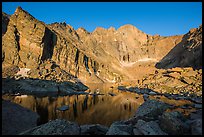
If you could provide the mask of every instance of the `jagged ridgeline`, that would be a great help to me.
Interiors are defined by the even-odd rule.
[[[184,35],[178,35],[165,37],[158,35],[148,35],[131,25],[125,25],[116,30],[115,28],[111,27],[108,29],[98,27],[91,33],[82,28],[74,30],[73,27],[65,23],[60,23],[46,24],[36,19],[31,15],[20,7],[18,7],[13,15],[9,16],[2,12],[2,47],[3,77],[12,76],[18,72],[19,68],[25,68],[30,69],[29,77],[36,78],[40,78],[48,80],[58,80],[65,81],[77,78],[84,82],[90,83],[97,82],[119,82],[131,79],[139,79],[140,75],[144,76],[147,73],[157,68],[190,67],[197,68],[201,68],[202,64],[201,60],[202,54],[202,25],[197,29],[193,29]],[[57,74],[55,74],[50,70],[54,70]],[[65,72],[67,76],[62,77]]]
[[[31,76],[39,75],[40,71],[42,64],[46,65],[46,61],[50,60],[57,65],[62,69],[67,72],[76,77],[79,77],[83,80],[91,79],[91,81],[95,81],[100,82],[106,80],[102,74],[109,74],[110,79],[120,79],[121,76],[119,74],[115,74],[109,69],[109,65],[105,65],[93,57],[92,57],[78,48],[83,44],[76,40],[72,34],[67,34],[68,36],[65,37],[53,29],[51,25],[47,25],[43,22],[39,21],[32,16],[21,8],[19,6],[13,15],[11,15],[8,25],[5,23],[3,24],[7,30],[6,33],[2,29],[2,33],[5,33],[3,37],[2,46],[2,56],[3,66],[13,65],[22,68],[27,68],[31,69]],[[65,24],[58,24],[59,27],[61,27]],[[7,19],[5,22],[9,19],[5,16],[3,17]],[[97,75],[100,71],[100,77]]]

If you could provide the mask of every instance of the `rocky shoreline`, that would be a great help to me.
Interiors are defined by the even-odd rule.
[[[83,92],[89,88],[80,82],[73,82],[67,81],[63,82],[59,82],[47,80],[38,79],[28,78],[21,78],[17,80],[14,78],[2,78],[2,94],[7,94],[5,93],[20,95],[26,94],[27,95],[33,95],[42,97],[45,96],[63,96],[67,95],[84,94],[88,94],[85,92]]]
[[[192,112],[188,116],[184,115],[180,112],[173,109],[172,105],[153,99],[149,99],[143,103],[136,111],[134,117],[127,120],[113,122],[110,127],[105,126],[100,124],[90,124],[80,125],[76,122],[68,121],[64,119],[58,119],[50,121],[47,123],[37,126],[36,125],[26,129],[21,129],[17,132],[10,132],[16,128],[8,127],[8,129],[4,126],[3,130],[3,134],[14,134],[16,133],[20,135],[202,135],[202,109],[198,109]],[[4,121],[6,117],[9,118],[9,115],[2,117],[4,122],[10,123],[14,119],[18,119],[14,115],[10,117],[11,118],[6,120],[8,121]],[[25,119],[34,117],[31,115],[24,119],[23,119],[21,123],[24,123]],[[8,106],[4,104],[3,106],[3,110]],[[3,111],[3,115],[4,114],[9,112]],[[16,103],[12,105],[16,108]],[[18,111],[18,113],[23,113],[22,111]],[[13,123],[18,122],[14,120]],[[24,114],[23,117],[27,117]],[[34,120],[37,122],[37,119]]]

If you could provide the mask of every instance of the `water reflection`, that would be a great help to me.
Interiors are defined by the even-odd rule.
[[[8,99],[24,107],[28,108],[37,113],[41,116],[40,124],[48,122],[49,120],[53,120],[59,118],[63,118],[71,121],[75,121],[81,124],[95,124],[97,123],[109,126],[114,121],[127,119],[133,116],[135,112],[139,105],[143,103],[143,99],[141,95],[137,100],[135,94],[133,93],[118,91],[117,88],[111,88],[110,89],[111,85],[101,84],[94,84],[88,92],[92,95],[75,95],[71,96],[51,97],[45,97],[41,98],[28,95],[16,96],[3,96],[4,99]],[[56,109],[64,105],[68,105],[69,109],[65,111],[60,111]],[[116,96],[111,96],[108,92],[114,93]],[[99,94],[100,95],[96,95],[96,93]]]
[[[143,95],[141,95],[134,93],[121,91],[109,84],[94,84],[88,87],[91,87],[87,92],[91,95],[74,95],[70,96],[48,97],[44,97],[42,98],[28,95],[14,96],[2,95],[3,99],[10,100],[22,106],[30,109],[35,112],[36,112],[40,115],[41,119],[39,125],[55,119],[60,118],[66,119],[70,121],[75,121],[80,124],[96,124],[98,123],[104,125],[109,126],[115,121],[123,120],[128,119],[133,116],[138,107],[144,102]],[[158,99],[167,103],[172,104],[179,106],[186,104],[191,104],[191,101],[181,100],[172,100],[167,98],[163,96],[150,96],[150,99]],[[69,110],[63,111],[57,109],[64,105],[69,106]],[[183,110],[179,110],[184,112],[185,111],[189,113],[189,111]],[[194,111],[191,108],[190,111]]]

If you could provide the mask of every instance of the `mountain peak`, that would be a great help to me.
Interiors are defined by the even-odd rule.
[[[106,31],[106,29],[102,27],[98,27],[91,33],[102,33]]]
[[[20,12],[24,10],[19,6],[18,6],[15,11],[15,13],[19,13]]]
[[[126,24],[122,26],[118,29],[137,29],[134,25],[130,24]]]
[[[111,27],[107,29],[110,31],[116,31],[116,29],[115,28],[111,26]]]
[[[24,10],[23,10],[19,5],[16,9],[14,14],[18,15],[21,14],[27,15],[34,18],[33,16],[26,11]]]

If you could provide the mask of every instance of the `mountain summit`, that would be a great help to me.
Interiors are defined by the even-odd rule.
[[[157,35],[153,36],[146,34],[130,24],[122,26],[116,30],[115,28],[111,27],[108,29],[98,27],[91,34],[83,28],[75,29],[69,24],[60,23],[46,24],[36,19],[31,15],[20,7],[18,7],[13,15],[9,17],[2,13],[2,56],[3,76],[10,76],[14,74],[6,73],[7,68],[15,66],[19,68],[26,68],[31,69],[30,77],[41,78],[49,80],[54,80],[57,78],[51,76],[52,71],[57,71],[54,69],[59,68],[59,73],[65,72],[71,76],[64,81],[76,78],[83,82],[119,82],[131,79],[138,79],[152,72],[158,68],[188,67],[201,68],[202,46],[202,26],[192,30],[188,33],[184,35],[179,35],[164,37]],[[47,76],[45,76],[43,68],[48,64],[52,64],[51,67],[46,67],[46,71],[51,73]]]

